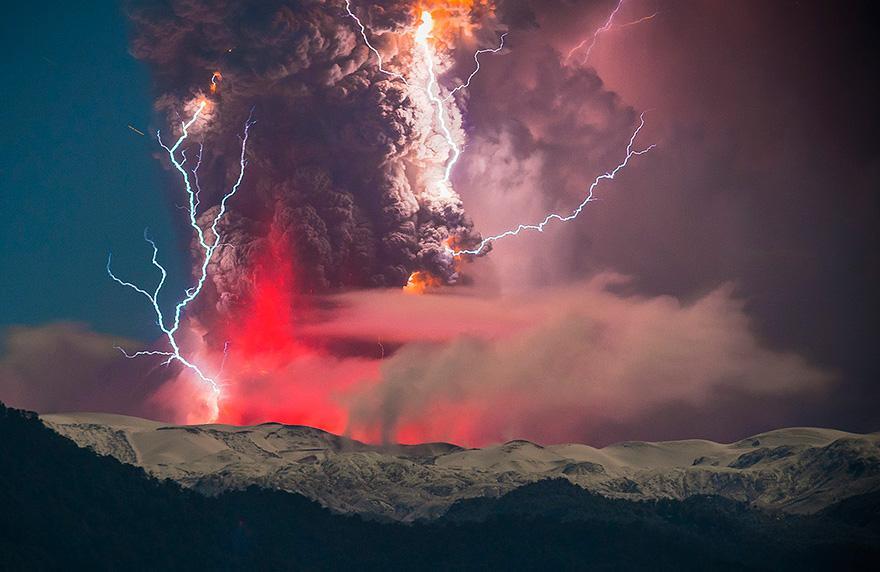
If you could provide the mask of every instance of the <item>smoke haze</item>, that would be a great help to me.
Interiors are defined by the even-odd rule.
[[[876,254],[866,246],[876,218],[874,189],[877,161],[870,119],[845,121],[838,114],[875,107],[855,85],[862,63],[843,69],[844,39],[824,35],[825,9],[760,3],[625,1],[621,23],[659,12],[651,21],[601,35],[588,63],[565,55],[606,19],[615,2],[511,0],[477,4],[465,19],[468,31],[438,39],[440,82],[447,91],[471,73],[475,48],[493,48],[506,31],[505,50],[481,56],[481,74],[449,106],[452,135],[464,151],[447,194],[432,187],[450,155],[419,84],[426,78],[408,37],[419,18],[412,1],[352,2],[389,67],[408,71],[411,86],[381,72],[341,1],[130,2],[132,55],[149,65],[155,81],[155,124],[168,139],[199,97],[213,104],[193,133],[188,158],[204,143],[200,174],[205,221],[236,173],[241,129],[252,109],[257,121],[249,140],[248,173],[220,227],[223,243],[209,269],[210,286],[185,322],[184,348],[223,385],[218,421],[232,423],[288,422],[310,425],[372,441],[450,441],[474,446],[518,437],[548,442],[703,437],[725,441],[785,425],[831,425],[862,431],[876,429],[876,364],[871,355]],[[100,409],[181,422],[207,422],[212,412],[203,388],[178,368],[120,358],[115,339],[67,324],[9,330],[0,369],[0,400],[43,411]],[[659,146],[597,189],[597,196],[578,220],[495,243],[483,258],[455,261],[444,244],[451,238],[461,246],[553,212],[570,213],[595,177],[617,165],[642,111],[648,121],[638,143]],[[400,292],[412,272],[427,271],[442,284],[420,297]],[[76,373],[64,376],[43,366],[47,350]],[[179,193],[178,180],[168,176],[169,195]],[[213,94],[210,81],[215,71],[223,73]]]

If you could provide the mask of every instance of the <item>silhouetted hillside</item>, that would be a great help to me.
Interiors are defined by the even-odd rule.
[[[830,507],[822,512],[823,517],[860,528],[869,529],[880,536],[880,491],[873,492],[848,498]]]
[[[774,569],[855,569],[879,555],[877,529],[878,507],[876,495],[864,495],[845,500],[819,516],[804,517],[780,514],[771,515],[719,496],[695,496],[682,501],[672,500],[629,502],[606,498],[577,486],[564,479],[552,479],[521,487],[497,499],[477,498],[457,502],[444,517],[447,522],[479,522],[488,525],[516,521],[559,522],[594,530],[618,531],[623,538],[629,530],[642,529],[646,535],[656,541],[670,534],[675,537],[670,546],[689,545],[708,549],[720,563],[738,562],[749,567],[767,566]]]
[[[866,516],[848,519],[830,514],[822,517],[778,519],[716,497],[642,503],[606,499],[560,481],[546,481],[518,489],[499,499],[476,499],[456,504],[445,519],[416,525],[383,524],[335,514],[300,496],[254,488],[210,498],[149,477],[141,470],[94,454],[46,428],[35,415],[0,406],[0,569],[228,570],[261,569],[471,569],[475,568],[620,570],[625,569],[856,569],[880,555],[876,534],[857,526]],[[841,508],[842,516],[854,513],[849,507]]]

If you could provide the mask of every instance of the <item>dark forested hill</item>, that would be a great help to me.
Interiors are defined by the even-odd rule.
[[[226,570],[279,569],[450,569],[487,568],[526,569],[552,568],[601,570],[640,569],[700,570],[749,569],[865,569],[880,556],[877,533],[876,498],[851,499],[812,518],[769,516],[737,503],[715,497],[700,497],[682,501],[634,502],[614,500],[591,494],[565,481],[544,481],[516,490],[498,499],[477,499],[459,502],[441,520],[413,525],[385,524],[335,514],[300,496],[254,488],[210,498],[149,477],[142,470],[90,452],[46,428],[34,414],[0,407],[0,569]]]

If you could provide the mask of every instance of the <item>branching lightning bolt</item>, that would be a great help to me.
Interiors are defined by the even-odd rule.
[[[451,150],[452,155],[444,170],[443,184],[448,186],[452,170],[461,156],[461,150],[455,141],[447,121],[447,115],[444,104],[450,100],[457,91],[469,86],[472,79],[480,70],[479,54],[490,52],[495,53],[503,49],[505,33],[501,38],[501,44],[498,48],[479,50],[474,55],[476,69],[471,74],[466,82],[452,90],[445,99],[439,96],[440,89],[436,76],[433,54],[428,41],[433,24],[431,13],[425,10],[422,14],[422,21],[415,34],[415,41],[423,49],[429,80],[425,90],[432,103],[436,106],[438,123],[445,139]],[[410,85],[402,74],[385,69],[382,55],[371,43],[367,34],[366,26],[352,10],[350,0],[346,0],[345,5],[347,14],[356,22],[366,46],[373,52],[377,59],[379,70],[387,75],[401,80],[405,85]]]
[[[623,4],[624,0],[620,0],[603,25],[596,29],[592,35],[586,38],[570,50],[566,57],[566,61],[570,59],[575,53],[586,46],[586,50],[582,59],[582,63],[587,63],[593,50],[597,43],[600,35],[610,31],[629,27],[651,20],[660,14],[659,11],[632,21],[621,24],[614,24],[614,20]]]
[[[613,21],[623,4],[624,0],[619,0],[615,7],[608,17],[605,23],[594,32],[591,37],[586,38],[583,40],[568,53],[567,59],[572,57],[575,52],[587,45],[587,47],[583,58],[583,62],[588,61],[592,51],[596,44],[600,35],[603,33],[608,31],[613,25]],[[589,40],[589,45],[586,44]]]
[[[443,181],[443,185],[449,185],[452,170],[461,156],[461,150],[455,141],[447,122],[447,115],[443,99],[439,95],[440,88],[436,78],[434,58],[428,41],[433,25],[433,19],[430,12],[422,11],[422,21],[415,34],[415,42],[423,48],[429,80],[426,89],[429,98],[436,107],[438,123],[452,152],[452,156],[446,165]]]
[[[466,81],[449,92],[445,97],[441,97],[441,90],[436,75],[434,57],[429,41],[433,25],[433,19],[431,13],[425,9],[422,13],[421,23],[415,32],[415,43],[422,48],[428,75],[428,80],[425,90],[430,100],[436,108],[436,115],[439,126],[452,152],[452,157],[446,164],[443,181],[443,185],[449,185],[452,170],[461,156],[461,149],[457,144],[449,127],[447,113],[444,104],[449,102],[458,91],[468,87],[480,70],[480,55],[486,53],[498,53],[503,49],[506,33],[501,36],[499,46],[495,48],[480,49],[474,54],[475,68]],[[484,238],[475,248],[457,250],[447,247],[451,256],[470,255],[478,255],[484,251],[489,244],[505,238],[518,235],[525,231],[535,231],[542,232],[551,221],[568,222],[577,218],[589,203],[595,201],[595,190],[603,180],[614,179],[621,170],[625,169],[633,157],[642,155],[652,150],[656,145],[652,144],[642,149],[634,149],[635,141],[645,124],[643,113],[628,142],[624,159],[613,169],[596,177],[588,189],[586,197],[573,211],[566,215],[555,213],[547,215],[542,221],[532,224],[521,224],[514,228],[495,235]],[[569,52],[568,57],[586,46],[584,61],[588,59],[600,35],[615,27],[614,20],[623,5],[624,0],[619,0],[603,25],[590,36]],[[357,22],[366,45],[374,52],[378,59],[380,71],[406,81],[402,75],[383,69],[383,61],[381,55],[370,43],[366,33],[366,28],[351,10],[350,1],[346,0],[346,11]],[[624,27],[637,24],[655,18],[657,12],[638,20],[617,26]]]
[[[445,187],[449,186],[452,171],[461,156],[461,149],[455,140],[449,125],[445,103],[449,102],[458,91],[468,87],[481,68],[479,56],[485,53],[497,53],[503,50],[506,33],[501,36],[500,44],[497,48],[481,49],[474,53],[475,69],[469,76],[466,82],[451,90],[444,99],[440,95],[441,89],[436,76],[434,56],[428,41],[433,27],[433,19],[431,13],[425,9],[422,13],[422,20],[415,33],[415,43],[422,48],[429,79],[424,89],[430,100],[436,108],[436,116],[441,131],[451,151],[451,157],[447,162],[444,171],[444,175],[441,183]],[[366,27],[357,15],[353,12],[350,0],[346,0],[345,7],[348,16],[353,19],[358,27],[365,44],[376,56],[380,72],[400,80],[408,86],[419,88],[410,84],[403,75],[384,68],[384,61],[380,52],[371,43],[368,36]]]
[[[474,54],[475,67],[474,71],[470,74],[465,83],[458,86],[452,90],[450,92],[444,100],[444,101],[449,102],[457,92],[470,86],[471,80],[477,75],[481,68],[479,57],[481,54],[488,53],[498,54],[504,47],[504,43],[507,33],[503,33],[500,38],[500,42],[498,48],[490,48],[477,50]]]
[[[378,62],[378,68],[382,73],[401,80],[404,84],[409,85],[405,77],[398,73],[387,70],[383,66],[383,58],[381,54],[371,43],[367,35],[366,27],[358,17],[352,10],[350,0],[346,0],[345,7],[348,14],[356,23],[359,28],[362,37],[366,45],[374,54],[377,58]]]
[[[126,357],[159,356],[167,358],[163,363],[167,365],[175,361],[192,371],[202,381],[209,385],[219,395],[220,387],[214,378],[182,354],[176,335],[179,331],[182,314],[188,305],[199,296],[207,278],[209,265],[217,248],[223,244],[217,226],[226,213],[227,203],[237,192],[243,180],[247,164],[246,151],[250,128],[254,123],[251,114],[245,123],[241,140],[240,169],[235,183],[220,201],[219,210],[210,223],[210,239],[206,238],[206,233],[198,223],[197,219],[200,191],[197,172],[201,161],[201,146],[197,165],[193,172],[193,183],[184,165],[187,161],[184,149],[180,153],[182,160],[177,159],[177,152],[188,137],[190,129],[205,109],[207,102],[201,101],[189,122],[181,122],[181,135],[171,148],[164,144],[161,138],[161,133],[157,131],[157,138],[161,147],[166,151],[171,162],[182,178],[189,201],[189,222],[197,237],[199,246],[204,254],[196,284],[184,291],[184,296],[175,306],[173,320],[169,320],[161,308],[158,299],[167,278],[167,271],[158,260],[158,247],[145,230],[144,237],[153,249],[151,262],[160,272],[160,280],[152,292],[116,276],[111,269],[112,253],[108,255],[107,272],[114,281],[139,293],[149,300],[156,314],[156,322],[168,341],[171,351],[141,351],[130,354],[119,348]]]
[[[636,20],[613,26],[612,29],[617,30],[637,25],[653,19],[658,16],[661,12],[657,11],[649,15],[636,19]]]
[[[507,237],[515,236],[525,231],[534,231],[543,232],[544,228],[552,221],[567,222],[573,220],[579,216],[588,203],[595,201],[594,192],[602,180],[615,178],[618,173],[625,168],[633,157],[646,154],[657,145],[652,144],[645,148],[638,150],[633,149],[637,137],[645,124],[643,112],[640,117],[639,124],[632,134],[627,145],[625,158],[613,169],[596,177],[588,189],[588,193],[582,202],[569,214],[565,215],[553,213],[546,216],[541,222],[534,224],[520,224],[515,228],[483,239],[475,249],[450,250],[452,255],[457,256],[465,254],[470,255],[478,255],[491,243]]]

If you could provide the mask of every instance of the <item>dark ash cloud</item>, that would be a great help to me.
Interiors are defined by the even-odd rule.
[[[205,93],[214,70],[223,74],[209,117],[192,138],[206,142],[201,171],[205,205],[217,200],[237,170],[237,137],[252,107],[258,121],[251,140],[245,186],[230,204],[231,213],[223,223],[225,244],[211,268],[215,304],[221,311],[240,302],[252,288],[253,273],[273,231],[296,270],[296,289],[316,294],[341,287],[402,286],[413,271],[426,270],[446,280],[455,281],[455,268],[442,243],[451,236],[466,245],[478,238],[456,195],[439,202],[424,195],[418,154],[424,152],[426,118],[409,87],[381,73],[341,3],[240,0],[219,3],[196,0],[161,2],[131,2],[129,10],[133,24],[132,53],[152,66],[158,89],[157,105],[162,123],[176,122],[192,98]],[[367,3],[358,10],[382,48],[392,55],[395,49],[383,32],[398,32],[414,23],[411,1],[385,1]]]

